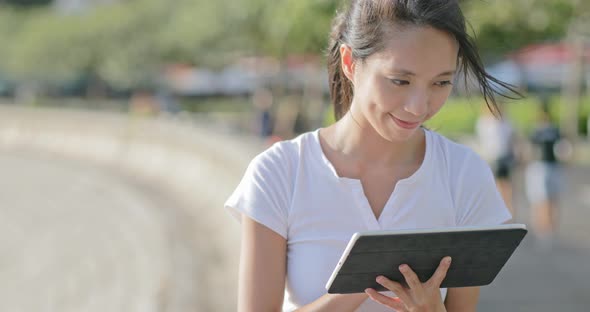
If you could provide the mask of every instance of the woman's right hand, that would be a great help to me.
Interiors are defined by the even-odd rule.
[[[451,263],[451,257],[444,257],[441,261],[437,269],[431,278],[427,281],[422,283],[416,274],[408,265],[404,264],[398,268],[403,275],[409,288],[406,288],[399,283],[390,280],[383,276],[377,277],[377,282],[396,294],[399,297],[389,297],[382,294],[373,289],[367,289],[366,292],[371,299],[391,308],[399,312],[437,312],[446,311],[440,291],[440,286],[445,277]]]

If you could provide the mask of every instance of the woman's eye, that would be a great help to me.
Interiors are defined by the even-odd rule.
[[[447,80],[448,81],[440,81],[435,83],[435,85],[442,87],[452,85],[452,82]]]
[[[394,79],[390,79],[391,82],[395,85],[401,86],[404,85],[408,85],[409,83],[410,82],[406,80]]]

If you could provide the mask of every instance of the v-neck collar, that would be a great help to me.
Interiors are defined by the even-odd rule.
[[[316,153],[321,156],[321,161],[325,166],[324,172],[349,187],[357,205],[360,209],[363,216],[370,230],[378,230],[382,228],[384,221],[390,219],[395,211],[392,206],[394,202],[396,195],[404,185],[412,184],[419,180],[422,175],[427,171],[431,161],[432,148],[432,133],[428,130],[422,127],[425,137],[425,152],[423,160],[419,167],[413,174],[408,177],[398,181],[383,208],[378,219],[374,213],[365,194],[361,181],[358,179],[344,177],[340,177],[331,162],[326,156],[322,148],[319,135],[320,128],[313,132],[314,146]]]

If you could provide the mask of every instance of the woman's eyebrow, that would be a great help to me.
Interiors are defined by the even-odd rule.
[[[456,70],[447,70],[449,71],[445,71],[436,76],[437,77],[443,76],[454,75],[456,72]]]
[[[409,76],[413,76],[417,75],[413,72],[409,70],[399,68],[397,69],[393,69],[393,73]],[[435,76],[436,77],[453,75],[457,72],[456,71],[455,69],[451,70],[448,70],[441,73]]]

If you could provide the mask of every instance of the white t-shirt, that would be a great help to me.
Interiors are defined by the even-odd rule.
[[[242,213],[276,232],[287,240],[287,262],[286,295],[283,311],[291,311],[315,300],[326,293],[325,285],[353,233],[363,231],[444,227],[471,225],[497,225],[512,218],[496,188],[493,176],[487,164],[471,150],[426,129],[426,149],[423,163],[413,175],[397,183],[378,220],[376,219],[363,190],[360,180],[339,177],[334,168],[323,152],[319,140],[319,130],[303,134],[292,140],[277,143],[253,159],[239,185],[224,205],[239,221]],[[391,311],[369,299],[361,305],[357,311]]]

